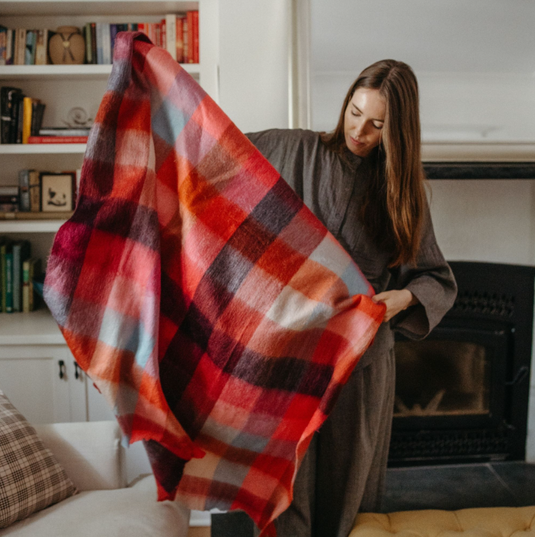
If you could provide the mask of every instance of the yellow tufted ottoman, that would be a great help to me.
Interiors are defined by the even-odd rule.
[[[427,510],[398,512],[386,514],[368,513],[362,513],[357,516],[356,523],[349,537],[418,537],[535,537],[535,506],[514,508],[505,507],[487,508],[473,508],[454,511],[436,510]]]

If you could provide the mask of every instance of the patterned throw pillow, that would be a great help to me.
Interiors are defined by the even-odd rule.
[[[35,430],[16,409],[0,389],[0,529],[5,527],[76,493],[76,488],[65,472],[59,465],[52,454],[39,439]]]

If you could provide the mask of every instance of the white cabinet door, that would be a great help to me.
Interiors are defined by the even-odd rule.
[[[66,346],[36,346],[8,345],[0,347],[0,387],[19,411],[33,424],[58,422],[83,421],[87,420],[87,391],[85,375],[76,379],[73,358]]]

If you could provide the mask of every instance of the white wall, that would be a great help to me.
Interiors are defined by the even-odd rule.
[[[470,73],[445,73],[417,72],[420,90],[420,104],[423,141],[473,141],[477,142],[496,141],[535,141],[535,77],[531,75],[519,74],[488,73],[484,74]],[[312,125],[315,130],[332,130],[336,124],[343,100],[351,83],[357,78],[358,72],[349,71],[327,72],[312,72],[311,92],[312,110]]]
[[[220,71],[219,104],[225,112],[243,132],[251,132],[275,127],[286,128],[289,123],[288,95],[289,43],[289,0],[219,0],[220,22],[220,45],[219,49]]]

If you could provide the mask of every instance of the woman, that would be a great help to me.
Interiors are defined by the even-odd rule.
[[[347,537],[358,511],[379,511],[384,484],[393,411],[395,374],[393,329],[419,340],[428,334],[452,305],[456,295],[456,285],[450,269],[436,243],[426,199],[420,149],[420,132],[418,88],[414,73],[407,64],[385,59],[366,68],[348,90],[335,131],[329,134],[302,130],[271,130],[247,135],[250,139],[347,250],[378,293],[373,300],[384,302],[387,308],[385,319],[372,346],[360,360],[329,417],[313,439],[297,475],[292,505],[275,521],[279,537]]]

